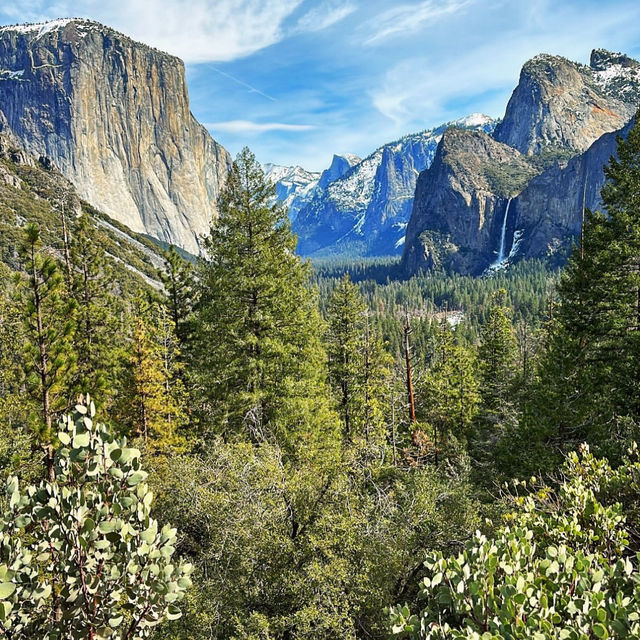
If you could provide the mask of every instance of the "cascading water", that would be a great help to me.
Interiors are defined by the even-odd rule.
[[[506,206],[501,232],[500,245],[498,255],[496,261],[492,264],[490,268],[500,266],[504,262],[505,258],[505,243],[507,227],[509,210],[511,202],[511,198],[509,198]]]

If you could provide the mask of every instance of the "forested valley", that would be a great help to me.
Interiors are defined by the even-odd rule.
[[[279,640],[355,638],[640,638],[640,587],[636,554],[640,551],[640,462],[637,451],[640,421],[640,127],[634,127],[607,169],[603,212],[586,212],[583,234],[565,265],[532,259],[480,278],[433,272],[402,280],[393,260],[310,263],[299,258],[287,214],[248,148],[238,154],[220,199],[220,213],[197,261],[171,247],[156,278],[138,279],[105,249],[104,232],[89,215],[70,216],[60,207],[61,241],[56,244],[32,221],[8,240],[0,284],[0,467],[7,485],[0,522],[0,635],[7,638],[112,638]]]

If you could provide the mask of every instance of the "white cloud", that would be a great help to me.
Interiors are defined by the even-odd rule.
[[[230,133],[262,133],[274,131],[294,132],[298,131],[308,131],[316,128],[312,125],[304,125],[273,122],[260,123],[246,120],[233,120],[224,122],[208,123],[205,125],[208,129]]]
[[[622,13],[603,12],[595,20],[593,14],[563,13],[551,13],[541,16],[539,10],[547,4],[545,0],[538,0],[536,15],[529,15],[531,23],[513,26],[510,31],[500,33],[500,38],[488,36],[480,46],[472,46],[453,55],[426,54],[401,61],[392,66],[369,92],[373,106],[399,128],[410,128],[427,123],[440,123],[466,114],[454,111],[462,104],[474,111],[482,111],[493,116],[502,116],[507,97],[516,84],[522,64],[536,54],[546,52],[579,61],[588,55],[590,46],[606,45],[611,33],[619,34],[618,49],[629,36],[623,33],[630,17]],[[572,24],[572,30],[567,29],[567,23]]]
[[[365,40],[365,44],[372,45],[393,36],[417,32],[426,26],[448,15],[457,13],[473,2],[473,0],[425,0],[417,4],[406,4],[397,6],[382,13],[367,23],[366,28],[375,32]]]
[[[355,4],[351,2],[342,2],[330,1],[322,4],[312,9],[302,16],[296,24],[295,31],[302,32],[314,32],[323,30],[341,21],[354,12],[357,8]]]
[[[138,40],[178,56],[190,63],[234,60],[251,54],[281,40],[284,36],[282,23],[302,4],[303,0],[114,0],[108,3],[101,0],[60,0],[53,4],[44,0],[27,0],[28,8],[22,20],[36,20],[75,16],[85,16],[102,22],[117,29]],[[0,8],[0,15],[10,15],[8,11]]]

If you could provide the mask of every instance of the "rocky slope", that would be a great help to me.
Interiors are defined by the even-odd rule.
[[[25,225],[32,222],[39,227],[42,244],[61,259],[63,254],[63,239],[61,210],[65,213],[69,235],[73,237],[76,219],[83,213],[87,214],[95,227],[101,243],[112,262],[114,279],[122,293],[133,294],[150,286],[156,289],[161,288],[158,271],[164,264],[161,248],[145,236],[138,235],[81,199],[71,183],[46,161],[32,156],[16,146],[5,135],[0,135],[0,266],[5,265],[11,270],[21,270],[20,247],[23,242]]]
[[[519,196],[511,202],[510,219],[506,234],[512,258],[523,257],[545,257],[569,249],[572,241],[580,235],[584,209],[596,210],[602,207],[600,192],[605,182],[603,168],[616,153],[616,139],[618,135],[626,137],[633,123],[631,120],[621,131],[603,135],[585,152],[571,159],[566,166],[555,166],[533,178]]]
[[[264,164],[265,177],[276,186],[276,197],[288,208],[290,221],[294,222],[299,212],[316,197],[323,193],[330,183],[340,178],[352,167],[362,161],[358,156],[350,154],[334,155],[330,167],[321,173],[309,172],[298,166],[292,167],[270,164]]]
[[[435,129],[410,135],[381,147],[351,168],[338,179],[327,181],[327,186],[316,192],[310,202],[299,211],[293,226],[299,240],[298,251],[304,255],[348,254],[353,255],[385,255],[400,252],[407,222],[411,212],[417,177],[420,171],[429,166],[434,156],[438,143],[446,129],[451,125],[489,131],[493,129],[495,122],[486,116],[475,114],[454,123],[449,123]]]
[[[179,59],[138,43],[100,24],[82,20],[60,20],[50,23],[0,28],[0,130],[33,155],[48,157],[76,187],[81,197],[132,229],[178,245],[194,253],[199,252],[199,236],[208,231],[210,218],[215,214],[217,194],[228,170],[230,159],[226,150],[216,143],[190,113],[183,64]]]
[[[602,169],[615,149],[615,136],[610,133],[624,127],[634,114],[640,99],[640,64],[621,54],[594,50],[589,68],[551,55],[538,56],[524,65],[519,84],[508,103],[504,120],[495,128],[493,145],[486,140],[481,145],[470,136],[458,134],[442,140],[431,168],[420,176],[402,259],[405,272],[440,267],[475,274],[502,268],[522,257],[550,255],[567,246],[579,231],[583,200],[587,207],[597,206],[604,177]]]

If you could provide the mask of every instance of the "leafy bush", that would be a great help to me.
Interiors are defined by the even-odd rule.
[[[113,438],[103,425],[92,422],[95,411],[92,403],[86,402],[61,421],[58,437],[61,444],[56,455],[56,480],[21,490],[15,476],[8,479],[9,506],[0,519],[0,635],[17,640],[38,637],[46,640],[74,638],[105,638],[135,640],[149,637],[152,628],[165,618],[172,619],[181,616],[177,605],[190,585],[191,565],[172,564],[176,541],[176,530],[166,526],[161,529],[149,515],[153,496],[145,482],[147,474],[141,469],[140,452]]]
[[[491,541],[478,532],[462,553],[454,557],[432,552],[425,564],[428,574],[422,582],[421,595],[427,602],[420,614],[412,614],[407,606],[390,609],[392,632],[396,637],[435,639],[497,640],[503,638],[544,640],[550,638],[577,640],[596,638],[640,638],[640,589],[636,565],[622,554],[628,542],[620,505],[603,505],[597,498],[600,481],[615,474],[605,463],[595,460],[586,447],[580,456],[572,453],[565,466],[565,478],[558,489],[546,487],[527,497],[516,499],[523,511],[512,516],[512,523]]]

